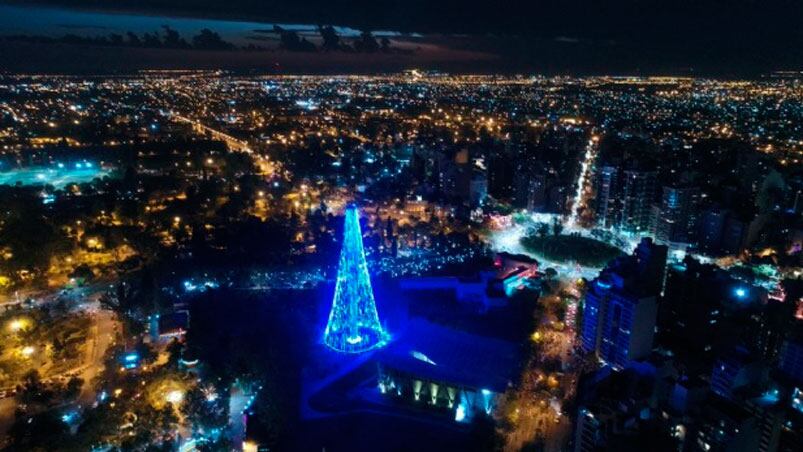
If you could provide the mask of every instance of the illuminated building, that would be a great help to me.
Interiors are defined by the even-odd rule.
[[[189,312],[185,310],[182,310],[163,315],[155,315],[150,317],[150,330],[152,341],[171,341],[175,339],[181,340],[188,331],[190,321]]]
[[[657,173],[653,171],[633,170],[624,171],[622,190],[622,208],[621,212],[622,216],[621,226],[623,230],[635,233],[640,233],[647,232],[650,223],[652,199],[654,193]]]
[[[597,419],[597,415],[584,408],[579,411],[577,425],[575,432],[575,451],[578,452],[592,451],[596,448],[599,441],[599,437],[600,423]]]
[[[455,422],[467,422],[477,415],[492,415],[497,408],[500,400],[507,389],[517,378],[522,358],[521,349],[517,344],[494,338],[481,336],[439,325],[420,319],[411,320],[404,333],[385,349],[377,353],[379,392],[385,396],[413,406],[425,406],[437,411],[448,411]]]
[[[715,362],[712,370],[710,382],[712,391],[722,397],[727,398],[732,398],[736,389],[752,384],[756,384],[762,377],[762,364],[758,358],[750,353],[745,347],[736,347],[721,354]]]
[[[351,353],[360,353],[383,345],[386,340],[386,334],[380,325],[364,253],[357,209],[353,204],[346,209],[343,241],[333,302],[324,336],[324,343],[334,350]]]
[[[502,307],[507,305],[508,300],[516,291],[524,289],[540,290],[541,284],[538,262],[529,256],[513,254],[503,252],[496,255],[493,269],[480,271],[476,276],[463,277],[453,276],[441,276],[411,277],[399,279],[399,288],[405,291],[414,291],[432,292],[452,295],[459,302],[476,306],[485,311],[489,309]]]
[[[653,215],[652,206],[657,176],[657,172],[640,169],[628,169],[622,170],[619,166],[611,165],[601,165],[596,178],[596,213],[598,225],[605,228],[609,227],[618,228],[631,233],[641,234],[649,232]]]
[[[625,367],[634,360],[643,358],[651,352],[653,341],[653,330],[657,313],[657,303],[655,295],[637,296],[626,291],[621,284],[622,280],[616,277],[609,279],[596,279],[585,297],[582,345],[587,352],[596,352],[600,359],[617,368]]]
[[[699,190],[693,187],[682,187],[664,186],[661,204],[654,213],[653,223],[653,233],[657,240],[663,243],[690,243],[696,222],[696,208],[699,198]]]
[[[619,212],[617,203],[618,187],[618,179],[619,169],[614,166],[604,166],[599,169],[597,174],[596,199],[596,212],[598,223],[601,227],[606,228],[616,224],[616,219]]]
[[[596,353],[599,358],[616,368],[626,367],[632,361],[646,357],[652,349],[657,313],[657,297],[662,283],[668,247],[653,244],[650,239],[643,239],[631,256],[621,257],[611,262],[592,283],[585,297],[583,323],[581,334],[581,343],[584,350],[590,353]]]

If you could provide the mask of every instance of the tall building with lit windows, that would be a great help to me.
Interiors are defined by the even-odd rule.
[[[614,166],[603,166],[598,170],[596,178],[596,210],[597,224],[602,227],[606,228],[618,225],[618,221],[619,205],[618,201],[619,195],[619,185],[618,176],[620,172],[618,168]]]
[[[653,224],[653,198],[655,194],[657,175],[655,171],[640,169],[640,167],[628,169],[616,164],[601,165],[595,176],[595,210],[598,225],[605,228],[611,227],[634,233],[649,233]]]
[[[584,351],[596,353],[601,360],[616,368],[624,368],[630,362],[647,356],[652,350],[655,321],[657,313],[657,301],[655,295],[641,296],[628,292],[623,285],[623,280],[614,275],[609,277],[601,277],[592,282],[585,299],[582,335],[581,340]]]
[[[648,232],[651,221],[653,199],[657,175],[656,171],[632,170],[625,170],[622,180],[621,196],[621,218],[620,225],[623,230],[634,233],[644,233]]]
[[[581,336],[581,346],[587,353],[595,353],[600,359],[615,368],[623,368],[633,361],[644,357],[651,353],[658,308],[657,298],[663,276],[666,260],[667,247],[654,244],[650,239],[644,239],[635,250],[633,255],[619,258],[611,262],[590,285],[585,295]]]
[[[696,210],[699,198],[699,190],[693,187],[671,186],[663,186],[660,206],[656,211],[653,219],[652,232],[655,238],[662,243],[682,243],[689,244],[693,238],[693,234],[696,224]]]

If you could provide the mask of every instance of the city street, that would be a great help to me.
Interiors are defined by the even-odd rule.
[[[98,309],[93,316],[94,321],[91,329],[84,361],[80,371],[80,376],[84,381],[84,385],[79,400],[83,403],[90,403],[95,399],[96,395],[93,390],[94,379],[103,369],[106,351],[113,343],[119,327],[119,323],[115,318],[113,312],[103,309]]]

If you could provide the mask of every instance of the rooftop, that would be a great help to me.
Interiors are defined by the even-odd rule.
[[[410,321],[405,332],[397,338],[377,355],[380,363],[384,366],[433,380],[461,385],[479,389],[485,389],[501,392],[508,388],[508,383],[516,380],[520,369],[522,354],[521,347],[517,344],[493,338],[481,336],[442,326],[419,319]]]

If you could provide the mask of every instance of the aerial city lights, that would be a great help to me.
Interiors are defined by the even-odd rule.
[[[270,56],[270,73],[177,69],[90,76],[0,72],[0,449],[17,450],[481,450],[763,450],[795,451],[803,440],[803,122],[803,72],[774,72],[746,80],[718,77],[469,75],[422,69],[373,75],[290,75],[281,58],[402,61],[439,51],[428,46],[396,47],[408,37],[324,26],[306,29],[278,24],[256,29],[238,53],[210,28],[191,41],[168,25],[153,33],[75,39],[0,36],[0,48],[14,42],[34,49],[53,44],[149,55],[199,58]],[[261,45],[285,46],[262,55]]]

